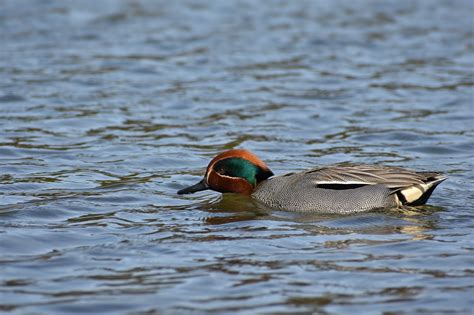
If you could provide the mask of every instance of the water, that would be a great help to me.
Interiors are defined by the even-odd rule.
[[[473,97],[474,5],[472,1],[211,1],[13,1],[0,1],[0,311],[15,314],[207,314],[403,314],[469,314],[473,312],[474,277],[473,234],[474,124]],[[445,172],[450,178],[436,190],[427,206],[346,216],[311,215],[258,209],[248,198],[209,192],[186,196],[176,196],[176,190],[199,181],[209,160],[219,151],[236,147],[251,149],[278,174],[337,162],[376,163]]]

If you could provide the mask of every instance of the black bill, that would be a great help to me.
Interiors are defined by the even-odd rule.
[[[198,183],[189,187],[183,189],[178,191],[177,194],[189,194],[194,193],[200,191],[209,189],[209,188],[205,180],[205,178]]]

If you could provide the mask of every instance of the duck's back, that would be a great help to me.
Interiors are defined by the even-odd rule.
[[[253,192],[252,197],[273,208],[293,211],[339,213],[349,213],[365,211],[381,208],[388,208],[395,207],[405,204],[422,204],[427,200],[436,186],[445,179],[437,173],[427,172],[419,172],[393,167],[360,165],[356,166],[331,166],[313,169],[305,172],[287,174],[271,178],[259,184]]]

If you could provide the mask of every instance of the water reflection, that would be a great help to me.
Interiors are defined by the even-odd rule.
[[[207,224],[216,225],[257,220],[266,220],[284,222],[291,229],[303,231],[312,234],[347,234],[354,233],[372,235],[395,234],[403,234],[408,236],[413,240],[427,240],[435,237],[430,233],[438,229],[436,212],[444,211],[443,207],[427,205],[416,207],[407,206],[400,208],[386,209],[369,213],[361,213],[343,216],[331,214],[286,212],[282,211],[275,211],[249,197],[235,194],[223,194],[222,196],[216,197],[214,201],[204,201],[193,205],[193,208],[210,213],[204,219]]]

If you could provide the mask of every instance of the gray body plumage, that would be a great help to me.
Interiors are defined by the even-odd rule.
[[[446,178],[435,172],[417,172],[401,168],[363,165],[355,166],[330,166],[308,170],[304,172],[287,174],[270,178],[258,184],[252,194],[253,198],[273,208],[292,211],[338,213],[352,213],[384,208],[390,208],[405,205],[416,205],[425,203],[436,186]]]

